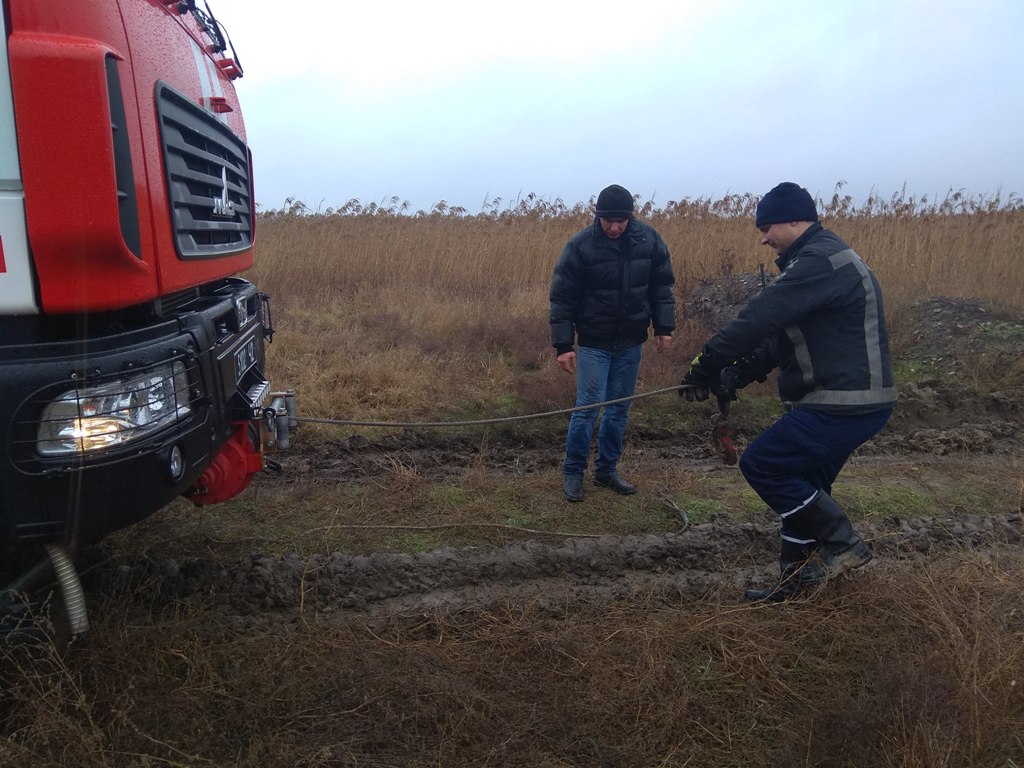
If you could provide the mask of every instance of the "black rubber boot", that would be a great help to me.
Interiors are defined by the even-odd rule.
[[[813,503],[799,513],[800,521],[793,521],[804,531],[809,531],[819,542],[819,553],[824,565],[827,577],[832,578],[845,572],[865,565],[874,557],[871,548],[856,532],[846,515],[830,495],[821,490]]]
[[[821,562],[813,556],[817,549],[817,542],[807,541],[798,544],[782,538],[780,549],[780,576],[777,582],[764,588],[752,588],[745,591],[744,598],[749,601],[779,602],[810,591],[820,585],[826,578]]]

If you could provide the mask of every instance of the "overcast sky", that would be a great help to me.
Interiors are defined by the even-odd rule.
[[[478,213],[486,200],[510,202],[528,194],[567,203],[586,202],[607,184],[618,183],[654,203],[735,193],[761,194],[781,180],[796,180],[818,196],[830,197],[839,181],[857,201],[871,193],[942,197],[951,189],[984,196],[1024,193],[1024,2],[1017,0],[673,0],[655,2],[443,0],[439,2],[306,0],[207,0],[230,36],[246,74],[237,83],[254,158],[257,203],[267,210],[293,196],[314,209],[340,206],[352,198],[380,204],[395,196],[424,211],[441,201]]]

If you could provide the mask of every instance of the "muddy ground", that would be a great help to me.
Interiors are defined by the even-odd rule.
[[[259,476],[249,490],[227,504],[196,508],[183,500],[77,554],[93,626],[74,642],[40,643],[34,618],[0,645],[0,766],[68,766],[540,766],[935,766],[1024,765],[1020,591],[1024,517],[1024,410],[1020,404],[1024,323],[970,300],[932,299],[897,314],[900,404],[888,426],[850,460],[835,490],[877,555],[865,568],[836,580],[809,599],[771,607],[743,605],[742,589],[771,580],[777,569],[777,521],[709,445],[705,411],[635,410],[621,467],[641,488],[628,498],[588,485],[583,505],[562,500],[559,468],[565,426],[461,432],[417,428],[394,434],[300,428],[292,450],[279,456],[284,472]],[[711,328],[722,325],[760,284],[759,276],[734,276],[699,288],[683,312]],[[739,450],[779,412],[770,382],[746,389],[729,422]],[[46,607],[61,640],[70,639],[56,600]]]
[[[646,588],[694,598],[717,594],[733,600],[745,584],[767,581],[775,570],[777,523],[768,513],[742,523],[721,516],[696,526],[681,519],[678,531],[655,535],[608,536],[523,534],[508,545],[447,548],[412,555],[387,553],[266,556],[257,549],[235,563],[216,557],[183,559],[152,552],[144,561],[113,556],[87,571],[87,589],[106,593],[114,583],[148,579],[168,601],[200,597],[225,623],[247,627],[295,616],[296,611],[328,621],[478,608],[497,602],[525,600],[557,612],[567,601],[616,599]],[[857,454],[853,461],[865,466],[903,463],[908,471],[940,479],[963,470],[966,461],[974,471],[1020,485],[1024,414],[1016,392],[995,390],[981,394],[960,375],[900,382],[900,403],[890,426]],[[315,483],[363,483],[394,471],[396,461],[427,477],[452,482],[474,468],[526,477],[556,467],[562,447],[549,440],[490,440],[484,455],[477,440],[425,430],[374,439],[357,436],[319,443],[300,441],[293,451],[282,456],[283,474],[259,480],[268,488]],[[971,355],[1014,356],[1024,350],[1024,324],[971,300],[933,299],[913,307],[904,319],[912,342],[900,355],[911,364],[938,366],[943,372],[971,370]],[[869,568],[898,569],[951,548],[1019,547],[1024,533],[1020,503],[983,514],[966,514],[954,507],[930,517],[877,516],[859,527],[878,555]],[[703,446],[661,432],[634,428],[629,439],[654,475],[660,465],[715,472],[718,460]],[[723,322],[760,286],[757,278],[748,276],[724,287],[701,287],[686,310],[713,328]],[[753,435],[737,434],[739,445]]]

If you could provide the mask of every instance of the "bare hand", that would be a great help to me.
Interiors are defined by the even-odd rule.
[[[576,355],[575,351],[571,351],[558,355],[557,361],[561,368],[567,373],[572,374],[576,372]]]
[[[654,339],[656,348],[658,352],[666,350],[671,346],[672,336],[655,336]]]

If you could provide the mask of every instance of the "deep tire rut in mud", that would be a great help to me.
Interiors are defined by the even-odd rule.
[[[227,569],[211,560],[122,562],[104,568],[101,577],[109,589],[115,581],[144,577],[159,584],[158,591],[167,601],[197,597],[221,619],[252,625],[280,620],[281,614],[300,610],[324,617],[370,616],[478,609],[507,601],[529,601],[539,608],[555,611],[570,602],[615,600],[643,591],[694,599],[720,593],[724,600],[733,601],[750,581],[768,583],[775,571],[777,528],[769,523],[738,523],[723,519],[664,535],[580,537],[522,541],[500,547],[447,548],[418,554],[373,553],[368,555],[326,554],[277,557],[253,556]],[[957,516],[889,521],[860,525],[862,535],[872,543],[877,558],[867,568],[912,568],[920,559],[959,549],[994,549],[1019,546],[1024,538],[1024,518],[1019,512],[986,516]]]

